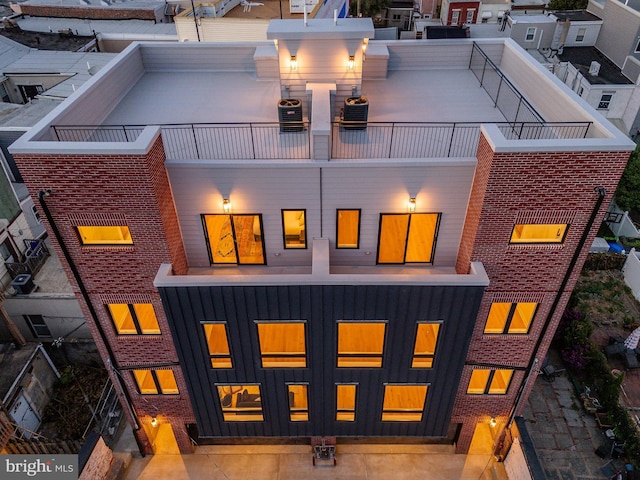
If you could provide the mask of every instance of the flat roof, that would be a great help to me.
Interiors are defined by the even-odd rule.
[[[601,21],[602,19],[592,13],[585,10],[575,10],[571,11],[557,11],[552,14],[557,18],[563,20],[569,19],[573,22],[578,21]]]
[[[558,54],[559,59],[565,62],[569,62],[580,71],[580,72],[590,84],[598,84],[602,85],[615,84],[625,84],[629,85],[634,84],[622,72],[617,66],[595,47],[564,47],[562,54]],[[590,65],[594,60],[601,64],[598,75],[593,75],[589,74]]]

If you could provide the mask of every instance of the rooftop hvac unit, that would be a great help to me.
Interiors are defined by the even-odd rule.
[[[302,121],[302,105],[300,99],[281,99],[278,104],[278,111],[280,127],[280,133],[289,132],[299,132],[304,129],[304,125]]]
[[[24,295],[29,294],[35,289],[35,285],[31,274],[18,274],[15,278],[11,283],[12,287],[16,290],[18,294],[22,294]]]
[[[588,73],[593,76],[598,76],[601,64],[600,63],[596,61],[592,61],[590,65],[589,71]]]
[[[344,129],[355,130],[363,130],[367,128],[368,110],[369,103],[367,98],[363,96],[357,97],[347,97],[345,100],[341,124]]]

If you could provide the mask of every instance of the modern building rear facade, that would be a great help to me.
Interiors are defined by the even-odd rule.
[[[634,144],[509,40],[375,41],[371,19],[271,21],[267,43],[135,43],[10,148],[78,295],[143,452],[192,451],[194,443],[247,441],[264,442],[323,437],[451,443],[463,454],[478,438],[497,446],[504,428],[521,409]]]

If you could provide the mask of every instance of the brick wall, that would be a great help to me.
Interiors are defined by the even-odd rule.
[[[458,452],[467,452],[478,419],[489,417],[508,418],[534,352],[537,340],[543,336],[536,357],[543,361],[558,323],[629,156],[626,152],[494,153],[483,135],[479,143],[477,168],[456,268],[460,274],[468,271],[470,260],[483,262],[491,282],[485,291],[466,362],[517,368],[506,396],[473,396],[465,394],[472,366],[465,367],[455,404],[452,421],[464,424],[457,445]],[[528,335],[485,335],[483,331],[491,303],[496,301],[511,302],[538,302],[539,306]],[[515,223],[570,223],[563,245],[508,245],[512,230]],[[576,248],[583,248],[547,329],[543,329]],[[593,227],[583,247],[579,243],[598,198],[594,188],[604,186],[607,192]],[[525,400],[532,385],[528,384],[524,392]],[[522,401],[516,414],[523,409]]]
[[[109,447],[105,443],[100,436],[91,454],[78,478],[81,480],[95,480],[107,478],[108,473],[114,460],[113,453]]]
[[[191,446],[183,424],[195,422],[185,383],[178,365],[178,359],[159,295],[152,283],[160,263],[171,262],[177,274],[186,274],[187,263],[182,244],[168,179],[165,169],[161,138],[158,138],[146,156],[117,155],[15,155],[16,160],[29,190],[38,206],[37,191],[52,188],[52,194],[44,198],[71,257],[80,274],[118,367],[138,366],[171,365],[180,391],[179,396],[142,396],[138,394],[131,372],[123,369],[118,376],[127,387],[138,417],[163,414],[182,426],[181,431],[174,432],[179,444]],[[153,303],[162,335],[117,335],[106,307],[107,303]],[[121,246],[81,246],[75,228],[79,225],[128,225],[134,244]],[[42,213],[43,222],[52,240],[54,247],[73,286],[90,329],[105,363],[109,355],[87,306],[79,294],[80,290],[46,219]],[[138,439],[144,446],[149,443],[141,428]],[[119,380],[110,372],[115,384]]]
[[[156,16],[155,9],[150,8],[146,9],[137,8],[133,9],[129,8],[99,7],[66,6],[46,5],[31,5],[24,2],[21,6],[21,14],[36,17],[71,18],[77,18],[97,20],[97,19],[108,20],[138,19],[143,20],[156,20]]]

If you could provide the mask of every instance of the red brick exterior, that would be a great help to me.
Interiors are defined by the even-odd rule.
[[[159,295],[152,282],[161,263],[171,263],[176,274],[186,274],[187,265],[168,179],[164,166],[165,159],[161,138],[158,138],[146,156],[118,155],[15,155],[16,160],[29,191],[35,196],[39,190],[51,188],[52,192],[45,200],[74,264],[79,272],[115,359],[111,359],[119,368],[119,376],[127,387],[138,419],[150,418],[161,414],[173,427],[177,442],[182,452],[192,452],[192,446],[184,425],[195,422],[185,383]],[[117,335],[105,305],[111,303],[153,303],[162,335]],[[163,365],[173,369],[181,395],[139,395],[129,367],[158,368],[153,365]],[[74,227],[78,225],[123,225],[129,227],[134,244],[130,246],[81,246]],[[110,356],[75,282],[70,268],[45,216],[41,215],[55,249],[75,290],[90,329],[105,363]],[[151,444],[141,428],[136,433],[141,444],[150,452]],[[111,371],[112,380],[117,384],[118,380]]]
[[[22,14],[37,17],[70,18],[78,18],[96,20],[116,20],[135,19],[156,21],[156,15],[155,9],[100,7],[65,6],[47,5],[31,5],[27,3],[20,4]]]
[[[534,354],[541,362],[545,357],[556,328],[608,205],[629,157],[627,152],[495,153],[482,135],[477,153],[478,163],[456,267],[459,273],[468,272],[470,260],[483,262],[491,282],[485,291],[467,358],[467,364],[478,363],[516,369],[507,395],[466,395],[472,365],[465,366],[453,412],[452,422],[463,424],[456,450],[462,454],[468,450],[477,423],[491,417],[508,420],[519,390],[525,379],[530,360]],[[484,335],[483,330],[490,306],[493,301],[526,302],[539,302],[529,335]],[[560,245],[508,245],[514,223],[570,223],[564,243]],[[576,249],[582,249],[547,329],[543,330],[557,293],[567,272]],[[602,186],[607,193],[584,245],[578,245],[599,197],[593,188]],[[532,386],[533,380],[527,384],[515,413],[520,414]],[[543,336],[538,352],[534,351],[539,336]]]
[[[480,4],[480,2],[450,2],[446,21],[446,25],[462,25],[467,23],[467,12],[472,9],[474,10],[473,19],[471,23],[476,23]],[[452,23],[453,11],[458,9],[460,12],[458,22],[454,24]]]

